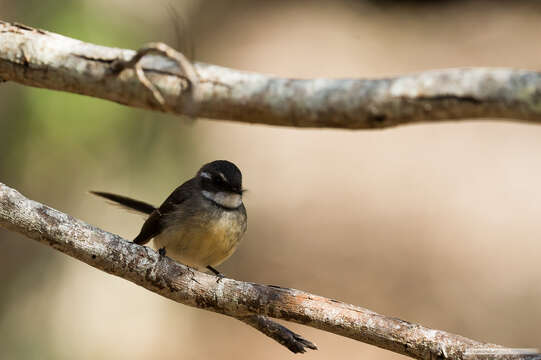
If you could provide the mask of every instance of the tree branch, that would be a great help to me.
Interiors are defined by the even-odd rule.
[[[193,116],[274,125],[304,127],[327,127],[353,129],[381,128],[410,123],[456,119],[489,118],[510,119],[537,123],[541,122],[541,74],[537,72],[506,69],[472,68],[468,69],[450,69],[384,79],[314,79],[310,80],[288,79],[238,71],[208,64],[196,63],[190,68],[162,56],[148,55],[143,57],[141,64],[146,76],[159,93],[152,90],[137,75],[135,69],[128,69],[118,72],[115,63],[129,63],[136,55],[136,51],[99,46],[22,25],[0,21],[0,79],[33,86],[78,93],[110,100],[131,106]],[[182,72],[181,68],[195,70],[199,80],[197,86],[190,88],[192,75]]]
[[[291,351],[313,348],[313,344],[266,317],[286,320],[306,325],[373,345],[418,359],[464,359],[468,353],[477,351],[484,354],[488,351],[495,353],[507,350],[501,346],[483,343],[442,331],[430,329],[391,317],[387,317],[365,309],[294,289],[250,283],[225,278],[219,281],[213,276],[193,270],[166,257],[162,257],[150,248],[137,245],[44,205],[28,199],[15,190],[0,183],[0,226],[20,233],[106,272],[123,278],[172,300],[187,305],[223,314],[243,321],[288,347]]]

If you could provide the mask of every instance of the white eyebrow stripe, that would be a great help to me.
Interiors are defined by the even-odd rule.
[[[228,181],[225,176],[222,172],[218,172],[219,175],[225,182],[229,182]]]
[[[201,176],[206,178],[211,179],[211,175],[207,172],[203,172],[202,171]]]

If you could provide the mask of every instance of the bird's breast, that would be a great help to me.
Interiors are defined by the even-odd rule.
[[[214,266],[219,264],[225,260],[234,252],[246,229],[246,213],[240,210],[228,211],[220,210],[218,211],[209,211],[199,215],[186,216],[186,214],[178,214],[179,218],[169,220],[169,224],[163,232],[154,239],[156,248],[165,247],[168,256],[194,268],[201,269],[209,265]]]

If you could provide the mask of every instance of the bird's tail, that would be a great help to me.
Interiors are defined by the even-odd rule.
[[[128,209],[137,211],[138,212],[146,214],[150,214],[156,209],[153,205],[137,200],[127,197],[111,193],[94,191],[89,192],[93,194],[111,201],[119,205]]]

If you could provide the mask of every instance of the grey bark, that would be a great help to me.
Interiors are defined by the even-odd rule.
[[[541,122],[541,74],[537,72],[507,69],[478,68],[441,70],[384,79],[290,79],[240,71],[196,62],[189,68],[170,58],[152,54],[144,56],[140,63],[148,82],[143,81],[134,68],[122,68],[118,64],[129,64],[137,53],[131,50],[98,46],[27,26],[0,21],[0,78],[27,85],[77,93],[110,100],[126,105],[184,115],[272,125],[303,127],[326,127],[350,129],[364,129],[381,128],[409,123],[480,118],[510,119],[537,123]]]
[[[388,317],[362,308],[294,289],[249,283],[226,278],[218,281],[216,277],[189,268],[157,253],[148,247],[140,246],[42,204],[28,199],[12,188],[0,183],[0,226],[22,234],[106,272],[123,278],[172,300],[186,305],[219,313],[241,320],[280,342],[284,341],[310,347],[311,343],[296,334],[289,332],[287,339],[279,325],[265,317],[270,317],[299,323],[370,344],[401,354],[420,359],[465,359],[473,350],[483,354],[490,352],[498,354],[507,350],[500,346],[480,342],[442,331],[427,328],[392,317]],[[519,357],[509,355],[501,358],[523,358],[523,352]]]
[[[22,25],[0,21],[0,80],[12,81],[27,85],[71,92],[102,98],[132,106],[184,115],[284,126],[359,129],[380,128],[415,122],[489,117],[534,122],[541,122],[541,74],[534,72],[505,69],[449,69],[387,79],[362,80],[358,79],[286,79],[234,70],[201,63],[190,64],[181,56],[172,54],[162,44],[139,51],[102,47]],[[151,249],[134,244],[44,205],[27,199],[15,190],[0,183],[0,225],[45,244],[97,268],[128,280],[180,303],[220,313],[243,321],[294,351],[302,352],[306,348],[316,348],[313,344],[268,318],[284,319],[320,329],[419,359],[512,358],[540,358],[538,354],[480,342],[442,331],[435,330],[298,290],[225,279],[217,282],[216,277],[195,271],[159,255]]]

